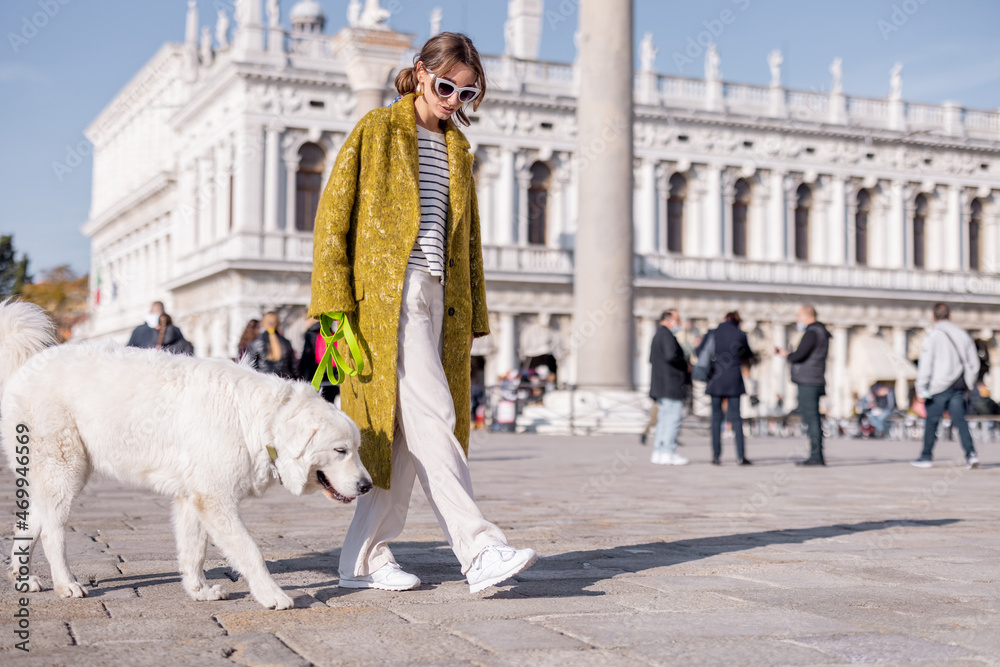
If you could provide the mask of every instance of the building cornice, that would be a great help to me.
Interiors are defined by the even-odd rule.
[[[88,237],[92,237],[108,224],[122,216],[128,211],[141,205],[170,188],[175,182],[175,175],[171,172],[161,172],[135,189],[127,196],[119,200],[107,208],[99,215],[84,223],[81,228],[81,232]]]

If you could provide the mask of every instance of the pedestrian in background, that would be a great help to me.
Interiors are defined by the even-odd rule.
[[[737,460],[738,465],[751,465],[751,461],[745,457],[745,443],[740,406],[741,396],[746,393],[742,370],[744,363],[753,358],[746,335],[739,327],[741,320],[737,311],[727,313],[721,324],[706,336],[706,344],[714,345],[712,369],[705,391],[712,398],[711,437],[712,439],[713,465],[721,465],[721,436],[723,421],[729,421],[735,437]]]
[[[268,312],[261,319],[261,333],[253,342],[249,349],[249,360],[252,367],[262,372],[278,375],[285,378],[296,379],[294,352],[290,343],[279,331],[279,319],[276,312]]]
[[[238,346],[238,352],[236,360],[237,362],[248,352],[253,341],[259,337],[260,333],[260,321],[257,319],[250,319],[245,327],[244,331],[241,336]]]
[[[932,466],[932,456],[937,434],[937,429],[943,414],[947,410],[954,425],[958,427],[961,445],[969,468],[978,468],[979,462],[966,418],[966,395],[969,389],[975,387],[980,367],[980,359],[974,342],[968,333],[951,322],[949,305],[938,302],[933,308],[934,326],[923,341],[918,366],[918,374],[915,386],[918,400],[925,404],[926,414],[923,450],[919,459],[911,462],[915,467],[928,468]]]
[[[689,383],[689,363],[675,335],[682,325],[676,310],[667,310],[662,313],[659,326],[652,342],[650,355],[651,371],[650,397],[656,401],[657,420],[651,461],[656,464],[669,465],[686,465],[690,461],[677,453],[677,436],[680,429],[683,405]]]
[[[804,333],[795,352],[785,349],[775,348],[776,354],[786,358],[791,364],[791,379],[798,387],[799,409],[803,422],[807,426],[810,442],[810,453],[808,458],[795,464],[805,466],[825,466],[822,426],[819,405],[820,399],[825,393],[825,375],[829,346],[830,334],[823,324],[818,321],[815,308],[810,305],[804,305],[799,310],[796,323],[798,330]]]

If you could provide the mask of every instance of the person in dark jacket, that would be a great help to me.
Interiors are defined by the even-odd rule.
[[[657,331],[652,341],[650,354],[651,372],[650,397],[656,401],[657,420],[651,461],[656,464],[669,465],[685,465],[690,461],[676,453],[677,438],[680,428],[683,404],[689,379],[689,364],[682,347],[675,338],[674,332],[679,331],[681,324],[678,311],[668,310],[663,312]]]
[[[325,340],[319,339],[321,325],[318,321],[311,325],[304,335],[302,354],[298,366],[298,373],[300,378],[305,381],[311,383],[325,350]],[[339,392],[339,386],[332,383],[324,373],[319,392],[327,402],[333,403]],[[321,344],[317,347],[318,338]]]
[[[723,420],[729,421],[735,437],[737,461],[741,465],[750,465],[751,461],[745,457],[745,443],[740,410],[740,397],[746,393],[742,372],[743,363],[753,358],[746,335],[739,329],[740,317],[737,312],[729,312],[719,326],[707,335],[705,344],[714,344],[714,351],[712,369],[705,392],[712,397],[712,407],[711,430],[713,457],[712,464],[721,465],[721,435]],[[723,404],[726,400],[726,414],[724,419]]]
[[[179,328],[173,325],[172,319],[169,314],[163,313],[159,317],[157,340],[153,347],[164,350],[168,352],[190,356],[194,356],[194,350],[192,344],[184,338]]]
[[[134,329],[127,344],[128,347],[147,348],[155,348],[160,337],[159,323],[160,317],[164,312],[164,307],[163,303],[159,301],[154,301],[151,306],[149,313],[144,317],[144,322]]]
[[[277,312],[268,312],[261,318],[261,335],[251,343],[248,355],[249,361],[252,367],[262,372],[278,375],[285,378],[294,379],[298,377],[295,367],[295,361],[293,349],[288,339],[281,335],[278,329],[279,322]]]
[[[825,372],[831,334],[817,319],[815,308],[810,305],[803,305],[797,316],[797,328],[804,333],[797,349],[793,352],[783,349],[776,349],[776,353],[786,358],[791,364],[791,379],[798,387],[799,408],[803,421],[807,425],[810,441],[810,454],[807,459],[797,462],[797,465],[812,466],[825,466],[822,426],[819,408],[820,397],[825,395]]]

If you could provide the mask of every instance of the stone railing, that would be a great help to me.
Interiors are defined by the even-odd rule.
[[[539,61],[527,61],[504,57],[484,56],[482,60],[489,81],[501,89],[514,91],[531,90],[544,94],[557,93],[574,96],[576,88],[576,72],[572,65]]]
[[[175,257],[171,267],[171,281],[184,279],[228,262],[243,262],[262,261],[288,264],[281,270],[295,271],[300,269],[292,264],[312,264],[313,236],[311,232],[289,232],[279,231],[266,233],[256,232],[235,233],[200,247],[195,251]]]
[[[668,255],[636,255],[635,271],[637,278],[692,281],[710,283],[743,283],[787,286],[792,289],[803,287],[818,287],[839,290],[848,289],[1000,296],[1000,275],[965,272],[952,272],[862,267],[817,265],[789,262],[768,262],[726,258],[699,258]]]
[[[538,246],[504,246],[484,245],[483,250],[484,271],[500,273],[546,274],[567,277],[572,276],[573,270],[572,251]]]
[[[337,57],[334,50],[334,39],[331,35],[294,32],[285,34],[285,50],[290,56],[297,57],[327,60],[331,60]]]

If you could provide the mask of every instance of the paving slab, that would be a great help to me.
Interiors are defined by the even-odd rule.
[[[635,437],[476,434],[469,455],[479,506],[504,530],[512,544],[534,547],[542,557],[535,566],[501,586],[472,596],[422,491],[414,490],[407,527],[393,546],[397,561],[423,579],[419,590],[398,592],[338,588],[340,547],[353,512],[318,496],[294,497],[278,486],[240,508],[276,582],[296,601],[296,609],[278,612],[263,609],[250,597],[247,584],[212,545],[207,552],[207,578],[230,592],[229,601],[192,602],[181,587],[168,499],[97,478],[83,491],[69,519],[67,550],[71,566],[89,595],[84,599],[61,599],[50,590],[29,594],[30,653],[14,648],[19,595],[11,585],[0,586],[0,664],[53,665],[405,665],[791,665],[1000,665],[1000,446],[981,445],[982,469],[973,471],[945,462],[960,451],[954,442],[940,442],[941,464],[927,471],[908,466],[920,444],[835,440],[828,444],[829,468],[800,469],[789,463],[801,441],[753,438],[747,441],[751,467],[710,466],[708,440],[685,434],[683,451],[691,466],[655,466]],[[0,507],[14,508],[13,474],[0,468]],[[43,549],[38,548],[31,569],[47,588],[52,584]],[[1,532],[6,555],[12,545],[9,525]]]

